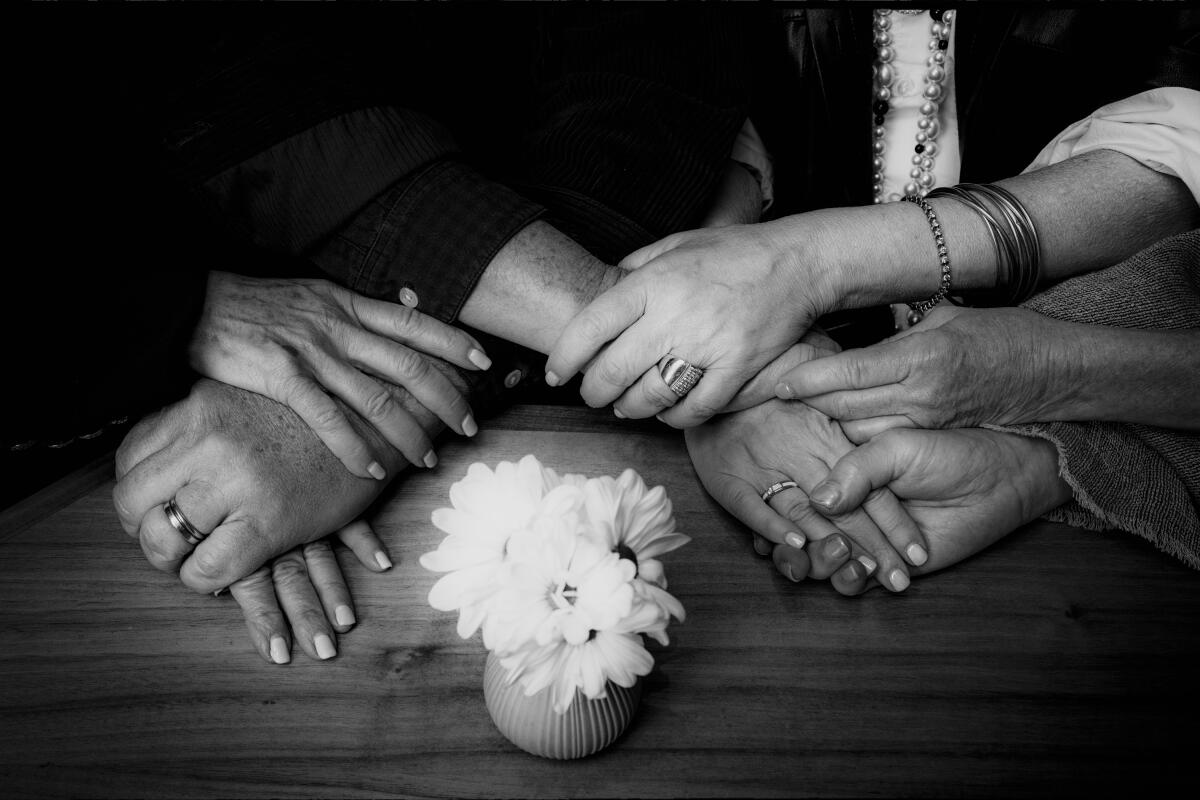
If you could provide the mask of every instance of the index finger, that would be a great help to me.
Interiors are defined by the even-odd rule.
[[[553,387],[567,381],[585,366],[600,350],[604,345],[615,338],[641,318],[645,312],[646,297],[638,282],[632,277],[623,280],[597,298],[569,322],[559,337],[547,360],[546,369],[546,382]]]
[[[351,295],[350,308],[364,328],[374,333],[470,370],[490,368],[491,363],[480,344],[466,332],[412,308],[405,306],[355,295]]]
[[[782,376],[777,384],[775,394],[782,399],[806,398],[838,391],[872,388],[897,382],[905,377],[908,369],[904,355],[910,346],[909,342],[902,341],[886,342],[811,360],[796,366]]]

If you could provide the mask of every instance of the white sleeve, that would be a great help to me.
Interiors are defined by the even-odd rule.
[[[773,168],[770,156],[751,120],[747,118],[737,136],[729,158],[745,166],[758,181],[762,196],[762,208],[764,212],[773,202]]]
[[[1115,150],[1131,157],[1151,169],[1181,179],[1200,205],[1200,91],[1178,87],[1169,87],[1149,90],[1099,108],[1088,117],[1071,125],[1050,142],[1024,171],[1030,172],[1087,152],[1103,149]]]

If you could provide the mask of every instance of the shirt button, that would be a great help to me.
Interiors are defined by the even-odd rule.
[[[401,304],[407,307],[413,308],[417,307],[419,299],[417,294],[410,287],[405,287],[400,291],[398,296]]]
[[[506,388],[511,389],[516,387],[520,383],[524,376],[524,374],[520,369],[515,369],[506,375],[504,382]]]
[[[913,81],[909,79],[900,79],[895,86],[895,90],[898,95],[904,97],[912,96],[915,87]]]

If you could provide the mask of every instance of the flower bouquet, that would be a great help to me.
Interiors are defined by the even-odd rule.
[[[493,470],[478,462],[450,490],[451,507],[434,510],[431,521],[447,535],[436,551],[421,556],[424,568],[443,573],[428,596],[434,609],[459,612],[457,631],[465,639],[479,630],[489,653],[484,695],[494,722],[513,743],[535,754],[557,758],[582,757],[611,744],[629,722],[639,695],[641,677],[649,673],[654,663],[641,638],[643,633],[666,645],[669,618],[684,619],[684,608],[667,590],[663,567],[658,557],[685,544],[690,538],[675,531],[670,502],[661,486],[649,489],[635,471],[627,470],[618,478],[557,474],[529,454],[516,463],[502,462]]]

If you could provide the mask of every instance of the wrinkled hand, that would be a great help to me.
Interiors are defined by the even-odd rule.
[[[302,544],[312,542],[350,523],[382,491],[384,483],[348,473],[293,411],[258,394],[202,379],[187,398],[146,418],[131,430],[117,452],[117,480],[113,500],[124,530],[139,539],[148,560],[161,571],[178,572],[183,583],[199,592],[213,592],[249,575],[269,559]],[[168,521],[162,507],[172,496],[191,525],[208,536],[193,549]],[[399,470],[404,464],[394,452],[382,447],[389,469]]]
[[[810,566],[803,547],[806,542],[817,542],[842,532],[850,542],[850,553],[892,591],[902,591],[909,583],[909,567],[898,553],[904,553],[912,565],[925,563],[927,548],[920,531],[889,490],[874,491],[868,499],[843,513],[822,515],[809,502],[810,491],[827,477],[831,466],[853,449],[836,423],[804,404],[773,400],[754,408],[718,417],[707,424],[686,430],[685,437],[693,465],[709,493],[727,510],[774,546],[775,565],[791,580],[800,580],[810,574],[820,579],[830,575]],[[764,503],[760,496],[770,485],[787,480],[795,481],[799,488],[787,489]],[[770,545],[755,542],[760,552]]]
[[[849,438],[860,443],[887,429],[898,427],[937,428],[970,427],[987,423],[1010,424],[1043,419],[1055,400],[1050,389],[1054,335],[1048,320],[1038,313],[1021,309],[971,309],[942,305],[933,310],[917,325],[881,343],[799,364],[781,378],[774,394],[785,399],[798,399],[840,421]]]
[[[989,546],[1007,534],[1070,499],[1071,489],[1059,475],[1057,449],[1045,440],[980,429],[929,431],[898,429],[885,432],[840,458],[822,484],[813,489],[813,503],[824,513],[845,514],[884,487],[894,493],[929,544],[929,560],[913,573],[922,574],[945,568]],[[841,552],[833,552],[838,542],[834,538],[808,548],[813,568],[833,575],[833,584],[842,594],[855,595],[872,585],[862,565]]]
[[[230,592],[242,609],[253,644],[263,658],[277,665],[290,662],[292,636],[310,658],[325,660],[336,656],[337,634],[345,634],[356,624],[354,604],[329,539],[322,539],[291,550],[230,585]],[[375,572],[382,572],[391,566],[382,544],[365,521],[359,520],[339,531],[336,536],[354,552],[360,563]]]
[[[375,376],[407,390],[456,433],[473,436],[477,429],[465,398],[422,353],[442,359],[465,369],[486,368],[491,364],[478,343],[464,332],[408,307],[362,297],[326,281],[258,279],[214,271],[209,278],[205,307],[189,348],[192,365],[199,373],[222,382],[265,395],[292,408],[353,474],[363,477],[385,478],[382,460],[334,401],[335,396],[370,424],[411,463],[432,466],[436,461],[429,436]]]
[[[565,381],[591,361],[582,383],[582,396],[593,408],[610,403],[625,417],[642,418],[663,412],[660,419],[676,427],[693,427],[725,408],[740,387],[799,339],[815,318],[833,304],[822,281],[798,278],[796,247],[786,245],[775,222],[677,233],[630,255],[619,266],[634,271],[584,309],[566,326],[547,361],[547,380],[554,385]],[[702,380],[682,399],[677,398],[660,376],[657,364],[669,353],[705,370]]]

